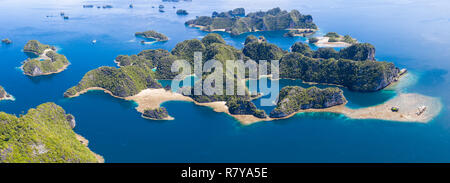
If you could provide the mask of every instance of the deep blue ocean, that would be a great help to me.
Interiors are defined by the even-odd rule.
[[[450,162],[450,92],[449,77],[450,61],[450,2],[446,0],[402,0],[398,1],[320,0],[243,1],[233,0],[193,0],[189,2],[165,3],[159,0],[109,0],[105,1],[55,0],[0,0],[0,38],[10,38],[14,44],[0,46],[0,84],[17,100],[0,102],[0,110],[18,115],[44,102],[55,102],[76,117],[77,125],[75,131],[88,139],[90,148],[105,158],[106,162]],[[413,92],[440,98],[444,107],[440,115],[427,124],[371,120],[353,120],[339,114],[323,113],[311,113],[299,114],[289,119],[244,126],[229,116],[188,102],[169,102],[162,104],[176,120],[170,121],[154,121],[141,118],[134,102],[114,98],[100,91],[94,91],[72,99],[64,99],[63,92],[78,83],[86,72],[101,66],[115,66],[114,59],[119,54],[136,54],[145,49],[161,48],[171,50],[177,43],[187,39],[201,38],[208,33],[184,26],[185,21],[201,15],[210,15],[214,11],[224,11],[243,6],[247,12],[270,9],[275,6],[288,10],[297,9],[304,14],[311,14],[320,29],[318,35],[332,31],[343,35],[348,34],[362,42],[368,42],[376,46],[376,59],[393,62],[399,67],[408,69],[411,75],[402,87],[370,93],[360,93],[344,90],[344,94],[349,101],[349,107],[355,108],[376,105],[392,98],[399,92]],[[56,45],[71,63],[67,70],[50,76],[32,77],[25,76],[18,67],[28,57],[21,51],[26,42],[34,38],[45,44]],[[152,29],[165,34],[171,39],[167,42],[143,45],[133,33]],[[268,40],[286,50],[297,41],[305,41],[305,38],[286,38],[282,36],[284,31],[253,33],[265,36]],[[242,49],[246,34],[235,37],[221,33],[228,44]],[[112,9],[82,8],[84,4],[102,5],[111,4]],[[279,86],[302,85],[301,81],[281,80]],[[190,14],[186,16],[176,16],[175,11],[179,8],[186,9]],[[166,12],[159,13],[157,7],[161,4],[165,5]],[[70,18],[66,21],[59,15],[62,10]],[[131,1],[134,6],[131,10],[128,6]],[[95,39],[97,44],[90,43]]]

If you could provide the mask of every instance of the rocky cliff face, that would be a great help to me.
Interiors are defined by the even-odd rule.
[[[320,89],[316,87],[312,87],[305,89],[301,87],[295,86],[289,86],[283,88],[280,92],[276,108],[270,113],[270,117],[275,118],[280,118],[285,117],[298,111],[312,108],[317,109],[326,108],[342,104],[345,104],[346,100],[341,89],[337,88],[332,88]]]

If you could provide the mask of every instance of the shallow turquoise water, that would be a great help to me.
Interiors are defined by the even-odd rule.
[[[207,33],[183,26],[185,21],[198,15],[208,15],[213,11],[222,11],[244,6],[247,11],[265,10],[273,7],[273,1],[248,2],[223,0],[216,1],[196,0],[192,2],[164,3],[157,1],[134,1],[134,9],[128,9],[128,2],[116,0],[87,2],[75,0],[62,2],[55,0],[27,1],[1,0],[0,5],[0,25],[0,38],[10,38],[14,44],[0,46],[0,83],[17,101],[0,101],[0,110],[18,115],[44,102],[55,102],[77,117],[77,126],[75,131],[90,140],[90,149],[104,156],[107,162],[450,162],[450,131],[448,105],[450,101],[449,89],[450,25],[449,1],[399,1],[393,2],[367,1],[280,1],[279,6],[283,9],[298,9],[302,12],[312,14],[322,33],[330,31],[351,35],[361,41],[373,43],[377,50],[377,59],[390,61],[413,72],[416,81],[400,90],[404,92],[415,92],[440,98],[445,107],[440,115],[428,124],[404,123],[375,120],[351,120],[337,114],[327,113],[315,113],[299,114],[290,119],[243,126],[224,113],[214,113],[211,109],[184,102],[168,102],[163,104],[176,119],[172,121],[154,121],[143,119],[135,109],[136,103],[114,98],[99,91],[90,92],[74,99],[63,99],[64,91],[77,83],[87,71],[106,65],[115,67],[114,58],[121,54],[136,54],[145,49],[157,48],[172,49],[178,42],[188,39],[203,37]],[[62,73],[34,78],[23,75],[18,68],[27,57],[22,51],[23,46],[29,39],[36,39],[47,44],[56,45],[72,64]],[[351,108],[365,107],[381,103],[396,95],[398,88],[371,93],[357,93],[343,90]],[[171,39],[165,43],[140,44],[140,38],[134,38],[134,32],[154,29],[167,35]],[[295,41],[305,41],[304,38],[282,38],[283,31],[275,32],[259,32],[254,35],[264,35],[269,41],[287,50]],[[191,13],[187,16],[177,16],[174,9],[168,8],[164,14],[150,7],[160,5],[183,7]],[[241,48],[246,35],[233,37],[221,32],[228,44]],[[82,9],[83,4],[103,5],[112,3],[113,9]],[[300,81],[282,80],[281,85],[302,85]],[[64,20],[58,15],[62,10],[71,18]],[[98,42],[92,45],[94,38]]]

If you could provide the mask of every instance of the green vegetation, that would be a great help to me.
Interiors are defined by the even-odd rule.
[[[250,44],[248,43],[258,42],[258,38],[257,37],[253,35],[250,35],[246,37],[244,44],[245,45]]]
[[[173,50],[170,52],[174,55],[181,59],[183,59],[187,61],[193,66],[194,64],[194,52],[199,52],[204,53],[206,49],[204,43],[203,45],[202,41],[195,39],[191,39],[193,40],[186,40],[177,44]]]
[[[266,12],[261,11],[249,14],[245,16],[245,11],[243,8],[239,8],[232,11],[224,12],[220,13],[214,12],[211,17],[203,16],[197,17],[196,19],[187,21],[185,25],[195,25],[204,26],[203,30],[210,31],[216,29],[223,29],[233,35],[239,35],[243,33],[261,30],[262,31],[270,31],[292,29],[317,29],[317,26],[313,22],[311,15],[302,15],[299,11],[295,10],[289,12],[276,8],[269,10]]]
[[[62,70],[70,64],[66,57],[63,55],[59,54],[52,50],[45,52],[45,56],[49,58],[41,61],[39,58],[29,59],[27,59],[24,63],[22,67],[23,70],[26,75],[34,76],[45,75],[53,73],[61,72]]]
[[[339,59],[339,52],[338,52],[333,48],[328,47],[326,48],[318,48],[313,54],[313,58],[319,58],[328,59],[330,58]]]
[[[162,107],[159,107],[155,109],[146,109],[143,114],[144,117],[148,118],[162,120],[160,119],[165,119],[169,116],[167,111],[166,108]]]
[[[28,162],[37,163],[78,163],[99,162],[95,154],[78,140],[68,121],[66,112],[59,106],[53,103],[46,103],[38,106],[36,109],[30,109],[27,114],[17,117],[13,115],[2,112],[0,112],[0,162],[7,163],[24,163]]]
[[[375,61],[357,61],[345,59],[339,59],[337,60],[333,58],[327,59],[319,59],[308,57],[296,52],[285,54],[280,61],[280,78],[285,78],[300,79],[307,82],[312,82],[343,85],[351,90],[358,91],[376,91],[382,89],[395,80],[400,70],[392,63]]]
[[[161,33],[159,33],[153,30],[148,30],[150,31],[141,32],[137,32],[136,31],[135,36],[141,36],[148,39],[155,39],[157,41],[168,41],[168,37]]]
[[[287,86],[282,89],[279,94],[278,98],[277,107],[270,113],[270,117],[274,118],[278,118],[285,117],[298,111],[311,108],[318,109],[331,107],[336,105],[345,104],[346,100],[341,89],[335,87],[331,88],[320,89],[316,87],[312,87],[305,89],[301,87],[297,86]]]
[[[64,94],[65,97],[71,97],[75,96],[79,92],[81,92],[93,87],[99,87],[109,91],[114,95],[120,97],[125,97],[132,96],[137,94],[141,91],[148,88],[159,88],[163,87],[155,80],[155,74],[150,67],[143,65],[131,65],[129,66],[124,66],[120,68],[108,67],[104,66],[97,69],[92,70],[85,74],[81,81],[75,86],[67,90]]]
[[[245,16],[245,9],[243,8],[235,8],[234,10],[230,10],[227,12],[220,12],[222,13],[214,12],[212,14],[212,18],[221,17],[221,18],[225,17],[228,18],[241,17]]]
[[[10,39],[6,38],[0,41],[4,44],[11,44],[12,42]]]
[[[316,58],[322,58],[326,59],[331,58],[338,59],[340,58],[344,59],[348,59],[358,61],[364,61],[368,60],[373,61],[375,60],[375,50],[374,46],[368,43],[357,43],[350,46],[346,48],[342,49],[338,52],[332,48],[320,48],[316,51],[312,51],[309,45],[300,42],[296,42],[291,48],[291,51],[303,54],[305,56]]]
[[[201,41],[205,46],[208,46],[212,44],[213,43],[227,44],[226,43],[225,41],[219,34],[215,33],[210,33],[206,35]]]
[[[140,65],[151,68],[156,68],[155,75],[155,79],[173,79],[180,72],[171,72],[172,65],[177,58],[177,57],[172,55],[171,53],[166,50],[162,49],[148,49],[150,50],[145,50],[136,55],[130,55],[132,56],[124,55],[120,55],[116,57],[115,61],[121,67],[133,65]]]
[[[304,37],[314,34],[316,30],[314,29],[296,29],[294,30],[290,30],[282,36],[287,37],[291,37],[300,36]]]
[[[301,42],[297,42],[292,46],[291,47],[291,52],[295,52],[303,54],[305,56],[312,57],[314,51],[312,50],[311,49],[308,45]]]
[[[399,108],[397,107],[392,107],[391,110],[393,112],[398,112],[399,110]]]
[[[44,53],[44,50],[49,49],[56,50],[56,48],[55,47],[51,47],[48,45],[41,44],[39,41],[35,40],[29,40],[25,46],[24,45],[23,51],[25,52],[29,52],[33,53],[37,55],[40,55]]]
[[[345,35],[343,39],[343,43],[344,42],[351,44],[356,44],[357,43],[356,39],[355,39],[348,35]]]
[[[341,36],[335,32],[329,32],[323,37],[335,38],[339,38]]]
[[[329,37],[328,43],[329,42],[345,42],[351,44],[356,44],[357,42],[357,40],[348,35],[342,36],[338,34],[335,32],[329,32],[323,37]]]
[[[339,51],[340,57],[341,58],[354,60],[361,61],[369,60],[374,61],[375,59],[375,47],[372,45],[368,43],[356,43],[358,44],[353,44],[353,45],[343,49]]]
[[[246,40],[246,43],[242,51],[244,54],[246,56],[257,62],[261,60],[265,60],[269,61],[274,60],[278,60],[286,53],[283,50],[274,44],[268,43],[267,43],[263,37],[259,39],[261,41],[251,41],[255,39],[253,38],[247,38],[249,41]]]

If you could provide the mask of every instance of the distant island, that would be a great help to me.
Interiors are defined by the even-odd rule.
[[[0,41],[4,44],[8,44],[7,45],[12,43],[12,41],[10,39],[6,38],[4,39],[3,39]]]
[[[29,58],[25,61],[21,67],[26,75],[33,76],[48,75],[61,72],[67,68],[70,63],[64,55],[56,53],[56,47],[43,44],[36,40],[29,40],[22,50],[25,52],[29,52],[39,57],[35,58]]]
[[[75,119],[72,115],[68,114],[59,106],[53,103],[44,103],[33,109],[30,109],[27,114],[21,115],[20,117],[2,112],[0,112],[0,120],[2,123],[0,126],[0,162],[3,163],[100,163],[104,162],[103,157],[94,153],[87,147],[88,141],[84,138],[76,133],[71,129],[75,127]]]
[[[6,92],[4,88],[1,86],[0,87],[0,101],[3,100],[14,100],[14,97]]]
[[[188,15],[188,12],[186,10],[182,9],[178,9],[176,12],[177,15]]]
[[[392,63],[374,60],[375,49],[369,43],[357,43],[338,52],[330,52],[328,47],[313,52],[306,43],[297,42],[291,48],[291,52],[285,51],[273,44],[267,42],[264,37],[248,36],[243,49],[237,49],[227,44],[219,34],[211,33],[200,40],[194,39],[180,42],[170,52],[162,49],[153,49],[145,50],[136,55],[119,55],[116,59],[119,68],[109,67],[101,67],[88,72],[77,85],[69,89],[64,93],[64,97],[75,97],[92,90],[102,90],[118,98],[135,101],[138,105],[137,110],[142,113],[142,117],[151,119],[164,120],[173,119],[165,108],[160,106],[164,101],[186,101],[193,102],[198,105],[211,107],[217,112],[223,112],[232,116],[244,124],[251,124],[255,122],[288,118],[300,112],[332,112],[341,113],[351,118],[370,118],[401,121],[411,121],[424,122],[428,121],[440,111],[439,104],[434,105],[436,99],[416,94],[403,94],[379,106],[357,109],[350,109],[344,106],[347,102],[341,89],[334,87],[320,89],[315,87],[303,88],[295,86],[284,87],[279,93],[277,107],[268,115],[262,110],[257,108],[252,100],[259,96],[251,93],[246,88],[245,95],[227,95],[223,94],[207,95],[183,95],[179,93],[188,90],[194,91],[192,87],[183,87],[177,92],[172,92],[169,86],[164,87],[156,80],[161,79],[172,79],[179,73],[172,73],[170,67],[175,60],[180,59],[193,63],[193,52],[198,51],[203,52],[203,61],[213,59],[223,62],[227,60],[247,59],[260,60],[280,60],[280,78],[297,79],[310,83],[320,83],[345,87],[354,91],[367,92],[378,91],[395,83],[406,72],[405,68],[401,70]],[[426,114],[413,116],[413,112],[420,103],[429,105]],[[230,80],[240,85],[245,78],[225,77],[224,80]],[[417,97],[417,101],[409,99],[409,103],[405,102],[397,102],[405,97]],[[394,113],[385,106],[396,106],[402,109]]]
[[[222,31],[230,33],[233,35],[239,35],[247,32],[266,31],[289,30],[297,30],[301,32],[306,31],[310,31],[314,32],[317,30],[317,26],[313,23],[313,19],[311,15],[303,15],[297,10],[293,10],[289,12],[276,7],[265,12],[263,11],[256,12],[245,15],[245,8],[238,8],[226,12],[213,12],[212,16],[200,16],[193,20],[188,20],[185,24],[192,27],[197,27],[205,31]]]
[[[357,40],[348,35],[343,36],[338,34],[334,32],[330,32],[328,33],[322,37],[313,38],[308,41],[312,44],[314,44],[319,47],[347,47],[357,43]]]
[[[150,31],[141,32],[137,32],[136,31],[135,36],[141,36],[147,39],[153,39],[157,41],[167,41],[169,40],[167,36],[161,33],[159,33],[153,30],[148,30]]]

